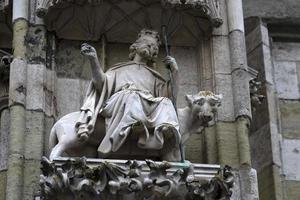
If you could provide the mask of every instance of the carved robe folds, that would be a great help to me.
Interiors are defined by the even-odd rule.
[[[145,149],[154,149],[158,150],[163,148],[167,141],[171,155],[173,149],[178,149],[178,145],[180,140],[179,125],[175,109],[170,99],[163,97],[166,93],[168,85],[166,81],[162,78],[160,74],[142,63],[129,62],[127,63],[119,64],[112,68],[106,72],[106,79],[103,88],[101,92],[96,91],[92,83],[89,88],[86,100],[81,110],[81,116],[76,125],[77,130],[85,126],[90,133],[98,130],[94,130],[95,125],[98,114],[102,115],[105,119],[105,125],[106,129],[104,138],[99,145],[98,152],[101,157],[107,157],[109,153],[117,151],[131,134],[137,134],[138,142],[138,147]],[[142,128],[142,131],[136,132],[131,128],[137,125]],[[175,160],[180,160],[179,155],[175,155]],[[168,141],[165,140],[168,136]]]

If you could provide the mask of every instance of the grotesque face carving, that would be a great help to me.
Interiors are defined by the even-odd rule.
[[[212,121],[214,118],[215,114],[217,111],[217,109],[221,104],[222,95],[216,95],[211,92],[207,91],[202,91],[198,93],[200,94],[194,95],[186,95],[186,98],[190,108],[192,112],[192,116],[193,116],[195,120],[200,120],[203,124],[208,126],[208,123]]]
[[[138,39],[130,46],[129,51],[130,49],[129,59],[132,60],[133,60],[136,54],[138,54],[150,62],[154,62],[157,57],[159,51],[159,47],[160,43],[159,36],[158,32],[150,30],[147,30],[143,29],[138,36]]]

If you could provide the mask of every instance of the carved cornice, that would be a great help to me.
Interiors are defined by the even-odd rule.
[[[140,161],[115,162],[112,160],[102,160],[94,161],[92,165],[85,158],[50,162],[47,158],[43,157],[42,162],[42,173],[40,182],[42,199],[60,200],[61,199],[77,199],[79,196],[82,199],[108,199],[114,197],[118,197],[131,195],[130,199],[142,199],[154,197],[156,199],[185,199],[190,200],[194,199],[207,200],[225,200],[230,199],[231,193],[230,189],[233,187],[234,178],[229,167],[222,168],[212,177],[202,173],[203,176],[196,176],[194,167],[189,163],[181,163],[155,162],[150,160]]]

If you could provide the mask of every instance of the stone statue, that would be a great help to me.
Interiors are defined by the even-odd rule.
[[[67,152],[71,156],[76,156],[97,157],[97,149],[103,137],[100,132],[95,132],[89,136],[88,140],[85,142],[79,141],[75,129],[75,124],[80,115],[80,112],[73,112],[63,117],[55,123],[51,131],[50,136],[49,145],[52,150],[50,156],[50,161],[57,157],[61,156],[63,152]],[[182,143],[185,144],[192,133],[197,133],[203,130],[206,126],[210,126],[214,119],[215,114],[217,110],[221,103],[222,95],[215,95],[211,92],[207,91],[202,91],[197,94],[193,95],[186,95],[188,106],[178,109],[178,116],[180,125],[180,129],[182,136]],[[95,130],[103,130],[105,128],[98,126],[102,124],[98,123],[96,126]]]
[[[144,149],[151,149],[158,150],[163,149],[166,140],[172,143],[168,146],[173,148],[164,150],[164,158],[168,160],[180,160],[180,155],[174,154],[178,148],[181,138],[179,131],[179,125],[175,109],[169,97],[171,93],[170,88],[170,84],[157,72],[152,68],[158,53],[160,41],[159,34],[155,31],[143,29],[140,33],[136,42],[130,46],[130,53],[129,57],[131,61],[117,64],[104,73],[103,69],[97,57],[96,50],[91,46],[87,44],[82,44],[81,53],[87,57],[90,61],[92,72],[92,80],[86,95],[86,99],[81,109],[80,116],[75,125],[75,130],[79,139],[86,142],[95,129],[96,124],[103,123],[103,120],[97,120],[99,115],[105,119],[105,131],[100,134],[104,135],[98,148],[98,156],[104,158],[117,151],[124,143],[129,136],[133,134],[138,136],[137,147]],[[170,67],[174,77],[177,77],[177,65],[175,59],[171,57],[167,57],[164,62]],[[134,126],[142,126],[143,130],[136,132],[132,131]]]
[[[179,129],[179,121],[174,106],[169,98],[172,94],[170,83],[163,78],[153,67],[157,56],[160,42],[158,33],[151,30],[142,30],[136,42],[130,46],[129,62],[116,64],[105,73],[97,57],[96,50],[91,46],[87,44],[83,44],[81,48],[81,53],[89,58],[93,75],[91,83],[88,89],[84,104],[79,112],[70,113],[62,118],[53,126],[50,136],[50,148],[53,148],[50,157],[51,160],[65,152],[72,156],[81,156],[106,158],[113,152],[118,151],[123,144],[132,136],[137,137],[136,144],[140,149],[155,150],[159,150],[161,159],[171,161],[180,161],[180,155],[179,146],[182,136]],[[191,133],[200,128],[208,125],[208,122],[212,121],[217,107],[220,105],[221,96],[208,92],[201,92],[197,95],[187,95],[188,107],[178,110],[178,115],[181,122],[180,125],[185,143]],[[178,67],[174,58],[167,56],[165,60],[166,65],[169,66],[174,78],[174,86],[177,87],[177,77]]]

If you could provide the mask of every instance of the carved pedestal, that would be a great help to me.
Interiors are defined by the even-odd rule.
[[[230,198],[234,180],[230,167],[226,167],[222,168],[218,165],[192,164],[188,162],[183,163],[161,162],[155,162],[150,160],[142,161],[135,161],[96,159],[88,159],[82,158],[78,159],[60,158],[50,162],[47,158],[43,158],[42,163],[42,174],[40,179],[41,191],[41,199],[61,200],[76,199],[91,199],[95,200],[102,199],[140,199],[185,199],[190,200],[194,199],[207,200],[225,200]]]

